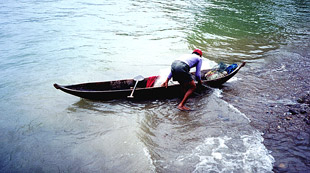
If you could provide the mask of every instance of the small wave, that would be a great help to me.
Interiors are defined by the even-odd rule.
[[[206,138],[204,142],[196,147],[188,157],[198,157],[200,161],[196,164],[194,172],[207,172],[211,171],[222,172],[231,171],[235,170],[239,172],[272,172],[273,164],[275,160],[270,154],[269,152],[262,143],[263,139],[259,132],[256,132],[252,135],[244,135],[239,138],[234,138],[226,136],[218,137],[214,137]],[[186,158],[178,158],[183,160]]]
[[[245,115],[245,114],[241,112],[236,108],[232,105],[226,102],[231,109],[232,109],[241,115],[245,118],[250,122],[252,121]]]
[[[235,82],[241,80],[242,80],[242,78],[234,77],[231,78],[231,79],[226,82],[230,82],[228,83],[232,82]]]
[[[143,149],[145,155],[149,161],[149,165],[150,164],[152,168],[151,167],[152,172],[155,172],[155,167],[153,161],[151,157],[151,155],[149,151],[145,146]]]

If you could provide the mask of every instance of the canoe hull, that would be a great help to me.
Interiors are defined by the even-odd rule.
[[[87,91],[78,91],[69,89],[54,83],[54,87],[63,91],[63,92],[83,98],[93,100],[102,100],[123,99],[127,99],[130,94],[131,94],[132,90],[130,89],[119,90],[113,91],[91,91],[93,92]],[[176,85],[174,86],[170,86],[167,88],[162,87],[142,88],[137,88],[134,92],[134,99],[138,99],[163,98],[170,98],[178,96],[181,94],[181,87],[180,85]]]
[[[127,79],[125,80],[109,81],[103,82],[85,83],[73,85],[61,86],[63,85],[54,84],[55,88],[72,95],[87,99],[94,100],[104,100],[121,99],[125,99],[132,93],[132,88],[136,82],[132,79]],[[169,85],[167,88],[163,87],[153,87],[147,88],[145,87],[147,82],[148,78],[146,78],[142,81],[138,82],[137,88],[134,92],[134,99],[146,99],[169,98],[176,97],[182,95],[181,88],[180,84]],[[242,63],[233,72],[226,76],[218,79],[210,80],[202,79],[203,84],[212,87],[219,87],[235,75],[246,63]],[[211,70],[211,69],[207,70],[202,70],[202,76]]]

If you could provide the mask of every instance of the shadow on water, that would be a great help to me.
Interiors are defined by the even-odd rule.
[[[131,106],[125,102],[127,101],[123,100],[124,101],[117,101],[115,100],[103,102],[98,101],[94,101],[85,99],[80,99],[79,101],[73,104],[69,107],[68,106],[68,111],[72,112],[83,111],[96,112],[104,114],[111,114],[116,113],[120,111],[124,108],[127,107],[127,108]]]
[[[174,97],[175,95],[171,96],[167,95],[168,96],[156,96],[158,97],[151,99],[153,98],[146,97],[145,99],[141,98],[137,99],[119,99],[107,101],[96,101],[85,99],[81,99],[77,102],[68,107],[68,111],[73,112],[77,112],[77,108],[79,112],[80,111],[84,111],[82,110],[97,112],[105,114],[113,114],[113,113],[117,114],[120,112],[126,112],[130,113],[131,111],[140,110],[152,108],[152,104],[154,107],[155,105],[160,106],[164,103],[169,105],[173,107],[175,107],[182,98],[182,95],[177,95],[179,96]],[[193,94],[191,98],[192,99],[202,97],[204,97],[211,94],[214,90],[214,89],[206,87],[204,87],[197,89]]]

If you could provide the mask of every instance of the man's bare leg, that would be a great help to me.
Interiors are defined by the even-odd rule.
[[[184,84],[189,86],[184,86],[184,88],[188,88],[187,87],[189,88],[186,92],[182,100],[178,106],[178,109],[183,110],[189,110],[191,109],[185,106],[184,105],[191,94],[195,91],[196,87],[196,85],[193,79],[192,81],[187,84]]]

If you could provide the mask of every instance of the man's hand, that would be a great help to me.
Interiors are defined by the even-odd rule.
[[[165,82],[160,86],[163,87],[167,88],[168,86],[168,82]]]
[[[198,85],[201,86],[202,86],[202,81],[200,80],[198,80]]]
[[[167,88],[168,87],[168,83],[169,79],[167,77],[167,80],[160,86],[163,87]]]
[[[200,80],[198,80],[196,91],[200,92],[205,88],[202,84],[202,81]]]

